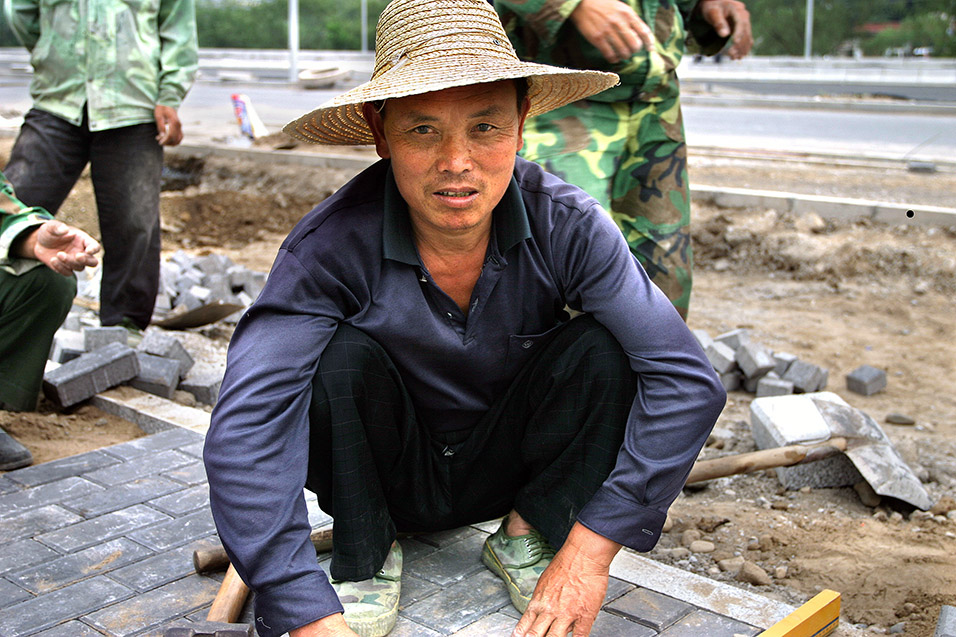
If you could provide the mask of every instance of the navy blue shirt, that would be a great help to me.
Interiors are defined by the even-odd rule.
[[[262,637],[271,637],[342,610],[338,599],[316,561],[302,492],[308,468],[311,383],[320,357],[340,321],[359,328],[383,346],[400,371],[422,425],[436,429],[469,428],[491,406],[551,332],[565,319],[564,306],[591,314],[619,340],[638,375],[638,386],[616,467],[577,519],[598,534],[638,550],[650,550],[658,539],[665,517],[723,406],[726,394],[703,352],[680,317],[630,253],[619,230],[593,197],[518,157],[511,185],[493,213],[493,227],[484,267],[474,289],[467,314],[433,282],[415,247],[407,207],[395,184],[388,160],[366,169],[300,221],[280,249],[263,293],[239,322],[229,349],[226,372],[204,448],[211,504],[220,537],[240,575],[257,592],[257,629]]]

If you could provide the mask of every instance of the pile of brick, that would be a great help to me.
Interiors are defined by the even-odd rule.
[[[197,309],[205,305],[217,303],[227,303],[247,307],[256,299],[264,286],[267,275],[236,264],[227,256],[215,253],[200,257],[193,256],[179,249],[161,264],[160,288],[154,309],[157,314],[185,312]]]
[[[705,330],[697,329],[692,331],[727,391],[743,390],[754,394],[758,397],[817,392],[825,389],[829,378],[829,371],[825,368],[803,360],[792,354],[784,352],[775,352],[751,340],[748,330],[739,328],[712,338]]]

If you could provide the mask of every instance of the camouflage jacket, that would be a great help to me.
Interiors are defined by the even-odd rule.
[[[194,0],[4,0],[4,12],[12,31],[30,52],[34,72],[30,88],[35,107],[78,125],[82,122],[84,105],[88,105],[90,131],[95,131],[154,121],[154,108],[158,104],[179,108],[199,68]]]
[[[643,49],[629,59],[615,64],[609,63],[597,49],[581,36],[568,18],[581,0],[495,0],[494,4],[517,53],[522,59],[569,68],[613,71],[621,77],[621,84],[591,98],[600,101],[660,101],[677,93],[676,71],[684,52],[689,29],[704,53],[716,53],[726,41],[718,36],[705,22],[693,13],[698,0],[625,0],[654,32],[657,45],[651,53]]]
[[[37,207],[27,207],[15,197],[14,190],[1,171],[0,174],[0,270],[16,275],[20,274],[42,264],[35,259],[13,258],[10,254],[10,249],[13,242],[21,233],[30,228],[38,226],[52,218],[44,209]]]

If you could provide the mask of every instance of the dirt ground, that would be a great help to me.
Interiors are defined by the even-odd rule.
[[[736,328],[748,328],[752,340],[829,369],[829,389],[877,420],[937,503],[932,513],[921,512],[895,501],[866,505],[852,488],[784,490],[770,471],[715,480],[684,492],[670,512],[673,526],[650,556],[661,561],[798,605],[826,587],[842,593],[843,621],[865,627],[869,634],[895,633],[928,637],[933,634],[941,605],[956,605],[956,513],[948,513],[956,507],[956,320],[956,229],[918,226],[902,217],[898,227],[863,221],[826,221],[813,214],[798,216],[765,209],[727,209],[701,204],[694,207],[695,282],[689,324],[714,336]],[[165,192],[162,201],[164,251],[182,249],[198,254],[220,252],[253,269],[268,271],[280,241],[299,217],[349,177],[349,173],[211,158],[193,162],[170,157],[170,167],[201,178],[182,190]],[[695,153],[690,160],[692,183],[826,194],[904,203],[953,206],[956,172],[944,166],[934,174],[907,173],[904,166],[877,166],[796,158],[786,161]],[[88,405],[63,414],[42,403],[39,414],[0,414],[0,424],[32,449],[39,462],[126,440],[143,433]],[[748,415],[752,394],[733,392],[704,453],[705,458],[754,450]],[[83,178],[58,216],[97,233],[90,183]],[[845,375],[863,363],[887,370],[888,387],[867,398],[846,390]],[[763,584],[742,583],[717,563],[740,556],[769,576]],[[713,552],[688,552],[681,544],[698,537],[714,544]],[[889,413],[905,414],[916,424],[905,426],[884,423]],[[218,326],[204,334],[225,343],[230,330]],[[0,163],[12,140],[0,139]]]

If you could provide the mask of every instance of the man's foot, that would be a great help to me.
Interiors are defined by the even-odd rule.
[[[31,452],[2,429],[0,429],[0,471],[7,471],[16,469],[30,465],[33,461]]]
[[[548,566],[554,556],[555,552],[540,533],[533,529],[527,534],[513,537],[506,534],[505,529],[508,518],[505,518],[497,531],[485,541],[482,552],[482,562],[505,582],[513,605],[519,612],[524,613],[530,601],[540,575]]]
[[[344,607],[344,618],[349,628],[363,637],[382,637],[391,631],[397,621],[400,592],[403,557],[401,548],[396,541],[389,551],[382,569],[370,579],[359,581],[333,581],[332,585]]]
[[[129,333],[127,339],[127,344],[131,347],[137,347],[142,342],[143,336],[143,330],[138,327],[129,317],[123,317],[117,326],[124,327]]]

